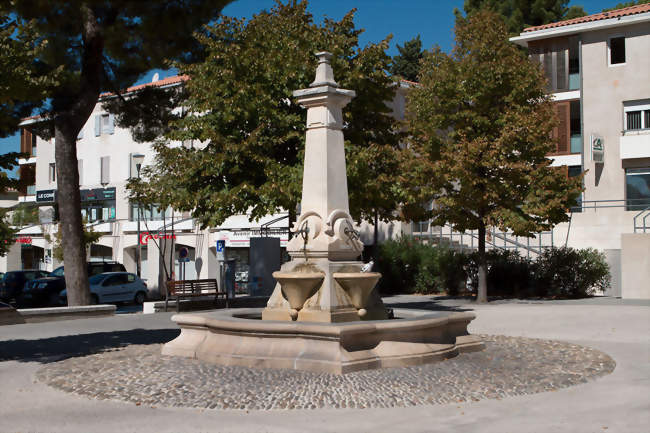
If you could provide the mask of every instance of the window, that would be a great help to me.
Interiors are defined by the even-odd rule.
[[[620,64],[624,64],[626,62],[625,43],[625,37],[612,37],[609,42],[610,65]]]
[[[146,220],[150,221],[161,220],[171,217],[172,209],[170,207],[165,210],[161,209],[157,206],[142,206],[140,217],[141,220]],[[137,221],[138,217],[138,207],[139,207],[137,203],[131,203],[130,206],[131,209],[130,214],[130,221]]]
[[[644,168],[632,168],[626,169],[626,209],[629,211],[642,210],[650,206],[650,167]]]
[[[101,171],[101,179],[100,183],[103,185],[106,185],[110,183],[110,156],[104,156],[106,157],[101,157],[100,161],[101,165],[100,169]]]
[[[56,182],[56,168],[55,163],[50,163],[49,166],[49,182],[51,183]]]
[[[579,176],[582,172],[582,167],[578,165],[579,166],[568,166],[568,177],[570,178]],[[570,208],[571,212],[577,213],[578,212],[582,212],[582,194],[577,198],[576,203],[576,205]]]
[[[114,134],[114,116],[111,114],[101,114],[95,116],[95,136],[100,136],[103,134]]]
[[[578,76],[579,72],[578,48],[579,44],[577,38],[558,39],[550,43],[547,41],[537,44],[533,42],[529,45],[529,51],[531,60],[540,64],[548,81],[547,90],[551,92],[565,91],[570,90],[570,73]],[[573,80],[576,81],[575,75]]]
[[[624,130],[629,131],[646,129],[650,129],[650,99],[644,100],[632,101],[624,102],[624,112],[625,116],[624,121]]]

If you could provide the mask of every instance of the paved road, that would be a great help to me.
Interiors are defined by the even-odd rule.
[[[34,374],[43,363],[69,356],[78,356],[98,348],[135,344],[157,343],[171,339],[178,331],[169,319],[173,313],[150,315],[128,314],[107,318],[6,326],[0,328],[0,432],[225,432],[422,432],[443,431],[466,432],[586,432],[648,432],[650,427],[650,304],[644,301],[634,302],[607,299],[580,301],[528,303],[506,302],[480,306],[457,300],[431,300],[426,297],[401,296],[386,300],[395,305],[408,304],[419,308],[472,309],[479,315],[471,326],[471,332],[564,340],[593,347],[607,353],[617,361],[617,367],[612,374],[596,381],[555,392],[462,404],[374,410],[308,410],[259,412],[222,411],[138,406],[126,403],[91,400],[57,391],[33,380]]]

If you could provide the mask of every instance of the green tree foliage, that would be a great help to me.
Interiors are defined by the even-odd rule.
[[[396,76],[398,76],[411,81],[417,81],[419,70],[419,65],[423,56],[422,43],[420,39],[420,34],[417,37],[405,42],[403,46],[396,45],[399,52],[400,53],[392,58],[391,73]]]
[[[568,7],[569,0],[465,0],[463,8],[464,12],[468,15],[481,10],[488,9],[500,14],[505,21],[509,34],[519,34],[525,27],[536,26],[579,17],[587,15],[582,6],[574,6]],[[457,19],[462,18],[461,12],[456,8],[454,11]]]
[[[606,12],[633,6],[646,4],[650,3],[650,0],[638,0],[634,1],[631,1],[619,3],[615,6],[611,8],[606,8],[601,12]]]
[[[17,128],[21,118],[30,115],[32,111],[42,105],[49,92],[56,84],[60,73],[60,69],[50,67],[40,60],[48,46],[48,40],[38,36],[35,22],[21,20],[9,14],[9,4],[0,5],[0,72],[0,137],[4,137],[14,132]]]
[[[22,203],[17,206],[13,208],[12,215],[12,223],[14,226],[21,227],[32,224],[37,224],[39,221],[39,216],[38,207]]]
[[[88,226],[86,221],[84,219],[83,232],[83,241],[82,245],[85,252],[87,252],[91,245],[97,242],[102,237],[102,233],[95,232],[92,226]],[[61,262],[64,261],[64,247],[63,245],[61,232],[60,230],[55,233],[53,240],[48,234],[45,239],[49,242],[53,242],[52,254],[55,259]]]
[[[186,116],[177,122],[173,131],[155,145],[157,156],[156,165],[143,170],[144,182],[132,181],[130,187],[143,201],[190,212],[205,226],[217,226],[233,214],[250,212],[255,219],[282,209],[294,212],[300,199],[303,165],[306,110],[298,106],[292,96],[294,90],[307,87],[313,81],[317,63],[315,52],[327,50],[334,54],[332,62],[336,80],[342,87],[355,90],[358,96],[344,109],[347,166],[351,213],[357,218],[373,219],[376,210],[382,220],[393,219],[398,203],[408,201],[408,195],[398,175],[407,156],[399,149],[400,134],[386,102],[393,99],[396,86],[387,73],[390,60],[386,53],[389,39],[361,48],[357,45],[360,30],[354,28],[352,10],[340,22],[327,19],[321,25],[315,24],[311,15],[307,13],[307,1],[279,3],[270,10],[256,15],[249,21],[224,17],[197,37],[207,52],[206,61],[186,66],[178,65],[181,72],[190,76],[187,87],[190,96],[185,106]],[[171,145],[169,140],[183,141],[185,146]]]
[[[22,156],[22,154],[14,152],[4,154],[0,155],[0,194],[4,193],[11,189],[16,189],[19,187],[20,183],[18,179],[8,176],[7,172],[13,169],[17,164],[17,159]],[[0,256],[4,256],[15,241],[15,235],[18,231],[10,225],[6,209],[0,212]],[[11,118],[8,115],[6,119]],[[1,106],[0,111],[2,111]]]
[[[228,0],[168,0],[152,1],[114,0],[10,0],[2,3],[0,23],[3,27],[2,42],[8,44],[11,56],[6,62],[4,50],[0,64],[3,83],[10,83],[0,100],[10,115],[25,113],[21,104],[35,101],[33,92],[25,92],[29,84],[52,76],[53,71],[58,72],[57,81],[37,98],[48,98],[48,112],[45,116],[41,133],[54,136],[57,144],[55,149],[58,195],[66,198],[59,203],[60,224],[66,267],[66,277],[69,305],[87,304],[90,300],[84,252],[76,146],[77,135],[90,116],[102,91],[116,91],[131,84],[152,68],[167,67],[171,59],[181,62],[195,61],[203,56],[193,34],[201,31],[203,25],[214,20]],[[27,73],[25,86],[20,80],[15,84],[3,77],[11,75],[14,67],[22,74]],[[16,124],[7,123],[11,129]]]
[[[568,219],[566,212],[579,194],[581,178],[568,179],[562,170],[550,167],[551,161],[545,157],[555,147],[550,135],[556,121],[551,100],[545,93],[545,80],[539,67],[528,60],[524,54],[508,41],[507,29],[499,16],[491,11],[483,11],[458,20],[456,27],[456,45],[451,56],[436,48],[425,55],[420,76],[420,85],[412,90],[408,101],[409,125],[413,149],[428,166],[430,182],[425,186],[434,202],[433,216],[438,224],[449,222],[458,230],[478,229],[481,265],[479,275],[479,301],[487,300],[485,281],[485,235],[488,225],[511,230],[519,236],[529,236]]]

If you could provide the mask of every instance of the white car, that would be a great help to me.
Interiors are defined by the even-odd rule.
[[[95,304],[104,303],[129,302],[133,302],[137,304],[142,304],[147,298],[147,286],[145,282],[134,274],[125,272],[108,272],[95,275],[89,278],[91,297],[91,303]],[[64,304],[67,303],[67,294],[65,289],[59,294]]]

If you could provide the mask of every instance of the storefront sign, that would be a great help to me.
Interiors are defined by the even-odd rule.
[[[144,232],[140,234],[140,244],[143,245],[147,245],[148,241],[152,239],[156,240],[163,239],[176,239],[176,235],[174,234],[165,234],[161,235],[157,234],[152,234],[148,232]]]
[[[80,190],[81,201],[91,201],[110,200],[114,200],[116,195],[116,191],[115,187],[111,187],[113,188],[99,189]]]
[[[288,240],[288,236],[287,229],[277,229],[265,230],[263,235],[259,229],[252,229],[250,230],[226,231],[221,231],[216,235],[217,240],[221,240],[225,241],[225,247],[239,247],[246,248],[250,247],[250,238],[264,236],[280,238],[281,247],[286,247]]]
[[[54,202],[56,199],[56,190],[41,190],[36,192],[36,202]]]
[[[32,238],[30,237],[20,237],[16,239],[16,243],[21,244],[26,244],[31,245],[32,243]]]

